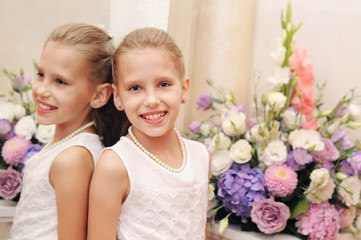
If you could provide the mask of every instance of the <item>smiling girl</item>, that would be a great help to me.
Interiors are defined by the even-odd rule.
[[[111,59],[114,49],[107,34],[99,28],[87,24],[75,23],[60,26],[55,29],[46,40],[38,66],[38,72],[32,90],[33,98],[37,111],[37,119],[40,124],[48,125],[55,124],[55,132],[53,140],[38,153],[28,160],[26,164],[21,197],[17,207],[10,239],[15,240],[29,239],[46,240],[62,239],[71,240],[77,240],[86,239],[88,200],[88,189],[95,162],[104,146],[113,145],[119,138],[119,123],[110,130],[109,125],[121,120],[122,116],[115,116],[119,113],[110,101],[112,77]]]
[[[127,135],[122,137],[118,143],[102,152],[91,183],[90,193],[88,239],[93,240],[108,240],[120,239],[124,240],[155,239],[205,239],[205,233],[207,202],[209,157],[205,147],[200,143],[182,138],[180,134],[175,128],[175,123],[181,104],[185,103],[188,97],[189,87],[189,79],[185,77],[183,58],[180,50],[173,40],[166,32],[153,28],[144,28],[133,31],[127,35],[117,49],[114,56],[114,102],[119,111],[124,111],[131,124]]]

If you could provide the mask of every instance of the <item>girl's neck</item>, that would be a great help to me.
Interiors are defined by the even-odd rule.
[[[52,143],[59,141],[60,141],[76,131],[93,121],[90,120],[86,120],[80,123],[70,124],[58,124],[56,125],[54,137]],[[95,132],[94,125],[95,124],[92,124],[88,127],[83,129],[81,132],[89,132],[93,133]]]
[[[138,130],[135,134],[132,127],[129,127],[129,133],[128,138],[134,142],[137,146],[151,158],[156,162],[170,171],[174,172],[178,172],[182,171],[185,165],[187,156],[183,139],[182,140],[181,136],[178,131],[173,128],[166,134],[159,137],[150,137],[144,134],[141,134]]]

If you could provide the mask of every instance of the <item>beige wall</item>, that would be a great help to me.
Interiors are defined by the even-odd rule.
[[[304,23],[294,37],[296,47],[300,49],[305,49],[311,57],[316,84],[321,84],[327,80],[327,85],[323,92],[324,94],[324,109],[334,107],[336,103],[346,92],[352,88],[357,87],[359,95],[361,96],[361,62],[360,58],[361,54],[361,1],[357,0],[349,0],[345,1],[341,0],[302,0],[304,1],[291,0],[293,18],[295,23]],[[263,90],[267,90],[266,78],[274,72],[274,65],[269,53],[275,51],[277,44],[276,40],[282,36],[280,21],[280,9],[286,9],[288,0],[258,0],[256,15],[256,26],[255,24],[252,70],[261,72],[261,81],[259,85],[258,94]],[[361,138],[361,129],[352,132],[353,137]],[[361,105],[361,97],[357,100]]]
[[[258,94],[267,88],[265,80],[275,69],[269,53],[277,48],[276,38],[281,38],[280,11],[286,7],[288,0],[231,0],[227,1],[215,0],[168,0],[160,6],[156,1],[136,0],[138,7],[140,3],[151,6],[144,9],[153,21],[142,20],[149,24],[162,22],[183,50],[185,57],[187,72],[191,79],[191,88],[192,94],[182,113],[180,124],[185,130],[189,122],[200,116],[201,112],[196,110],[195,102],[199,95],[208,88],[204,81],[209,78],[234,91],[239,101],[251,109],[252,72],[257,71],[261,72],[261,81]],[[328,84],[325,90],[326,106],[331,106],[335,100],[352,87],[358,86],[361,75],[360,61],[361,49],[360,45],[361,39],[361,0],[317,0],[305,0],[301,1],[291,0],[293,8],[293,15],[296,22],[303,21],[303,26],[295,36],[297,47],[306,49],[311,56],[317,83],[327,80]],[[136,27],[141,19],[137,18],[114,16],[114,1],[119,7],[128,6],[127,11],[132,11],[130,0],[82,0],[76,1],[64,0],[60,1],[50,0],[0,0],[0,66],[16,71],[23,66],[28,73],[33,73],[31,58],[39,59],[43,42],[49,32],[58,24],[74,21],[102,24],[109,28],[111,17],[127,26]],[[0,90],[6,90],[7,79],[0,75]],[[167,6],[169,6],[169,19],[165,15]],[[142,8],[137,8],[138,14]]]
[[[17,0],[13,1],[5,0],[0,0],[0,59],[0,68],[4,68],[17,72],[22,66],[28,74],[34,74],[32,63],[32,58],[39,59],[43,43],[46,37],[55,26],[65,23],[72,22],[85,22],[93,24],[101,24],[108,27],[109,15],[109,0],[79,0],[75,1],[71,0],[63,0],[59,1],[53,0]],[[0,77],[0,91],[6,91],[8,81],[1,72]]]

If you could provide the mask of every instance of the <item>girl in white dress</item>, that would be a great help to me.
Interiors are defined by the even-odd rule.
[[[114,144],[119,138],[120,130],[115,128],[121,125],[109,127],[115,120],[120,121],[122,118],[114,107],[113,102],[108,101],[111,97],[111,86],[112,80],[111,59],[114,49],[109,37],[102,29],[86,24],[75,23],[59,26],[53,31],[45,42],[40,61],[37,67],[38,72],[32,90],[33,98],[37,111],[37,119],[40,124],[48,125],[55,124],[55,133],[52,141],[26,163],[21,197],[17,207],[13,225],[10,235],[12,240],[53,240],[57,239],[76,240],[86,239],[88,200],[88,190],[95,163],[104,145],[108,146]]]
[[[209,161],[209,157],[206,148],[200,143],[182,138],[178,131],[174,128],[176,119],[181,105],[187,101],[189,88],[189,79],[185,77],[183,58],[180,50],[173,40],[166,32],[153,28],[144,28],[133,31],[127,35],[117,49],[113,57],[114,75],[114,81],[113,88],[115,105],[120,111],[124,110],[131,124],[127,135],[122,137],[115,145],[102,152],[91,182],[89,202],[88,240],[112,240],[116,239],[129,240],[149,239],[158,240],[167,239],[176,240],[205,239]]]

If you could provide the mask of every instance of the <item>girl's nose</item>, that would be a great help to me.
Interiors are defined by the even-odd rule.
[[[43,82],[42,83],[38,83],[35,85],[36,89],[36,93],[38,96],[39,97],[46,98],[50,97],[50,95],[49,86]]]
[[[149,94],[146,99],[145,98],[144,105],[147,107],[154,107],[160,104],[160,100],[157,96],[153,94]]]

